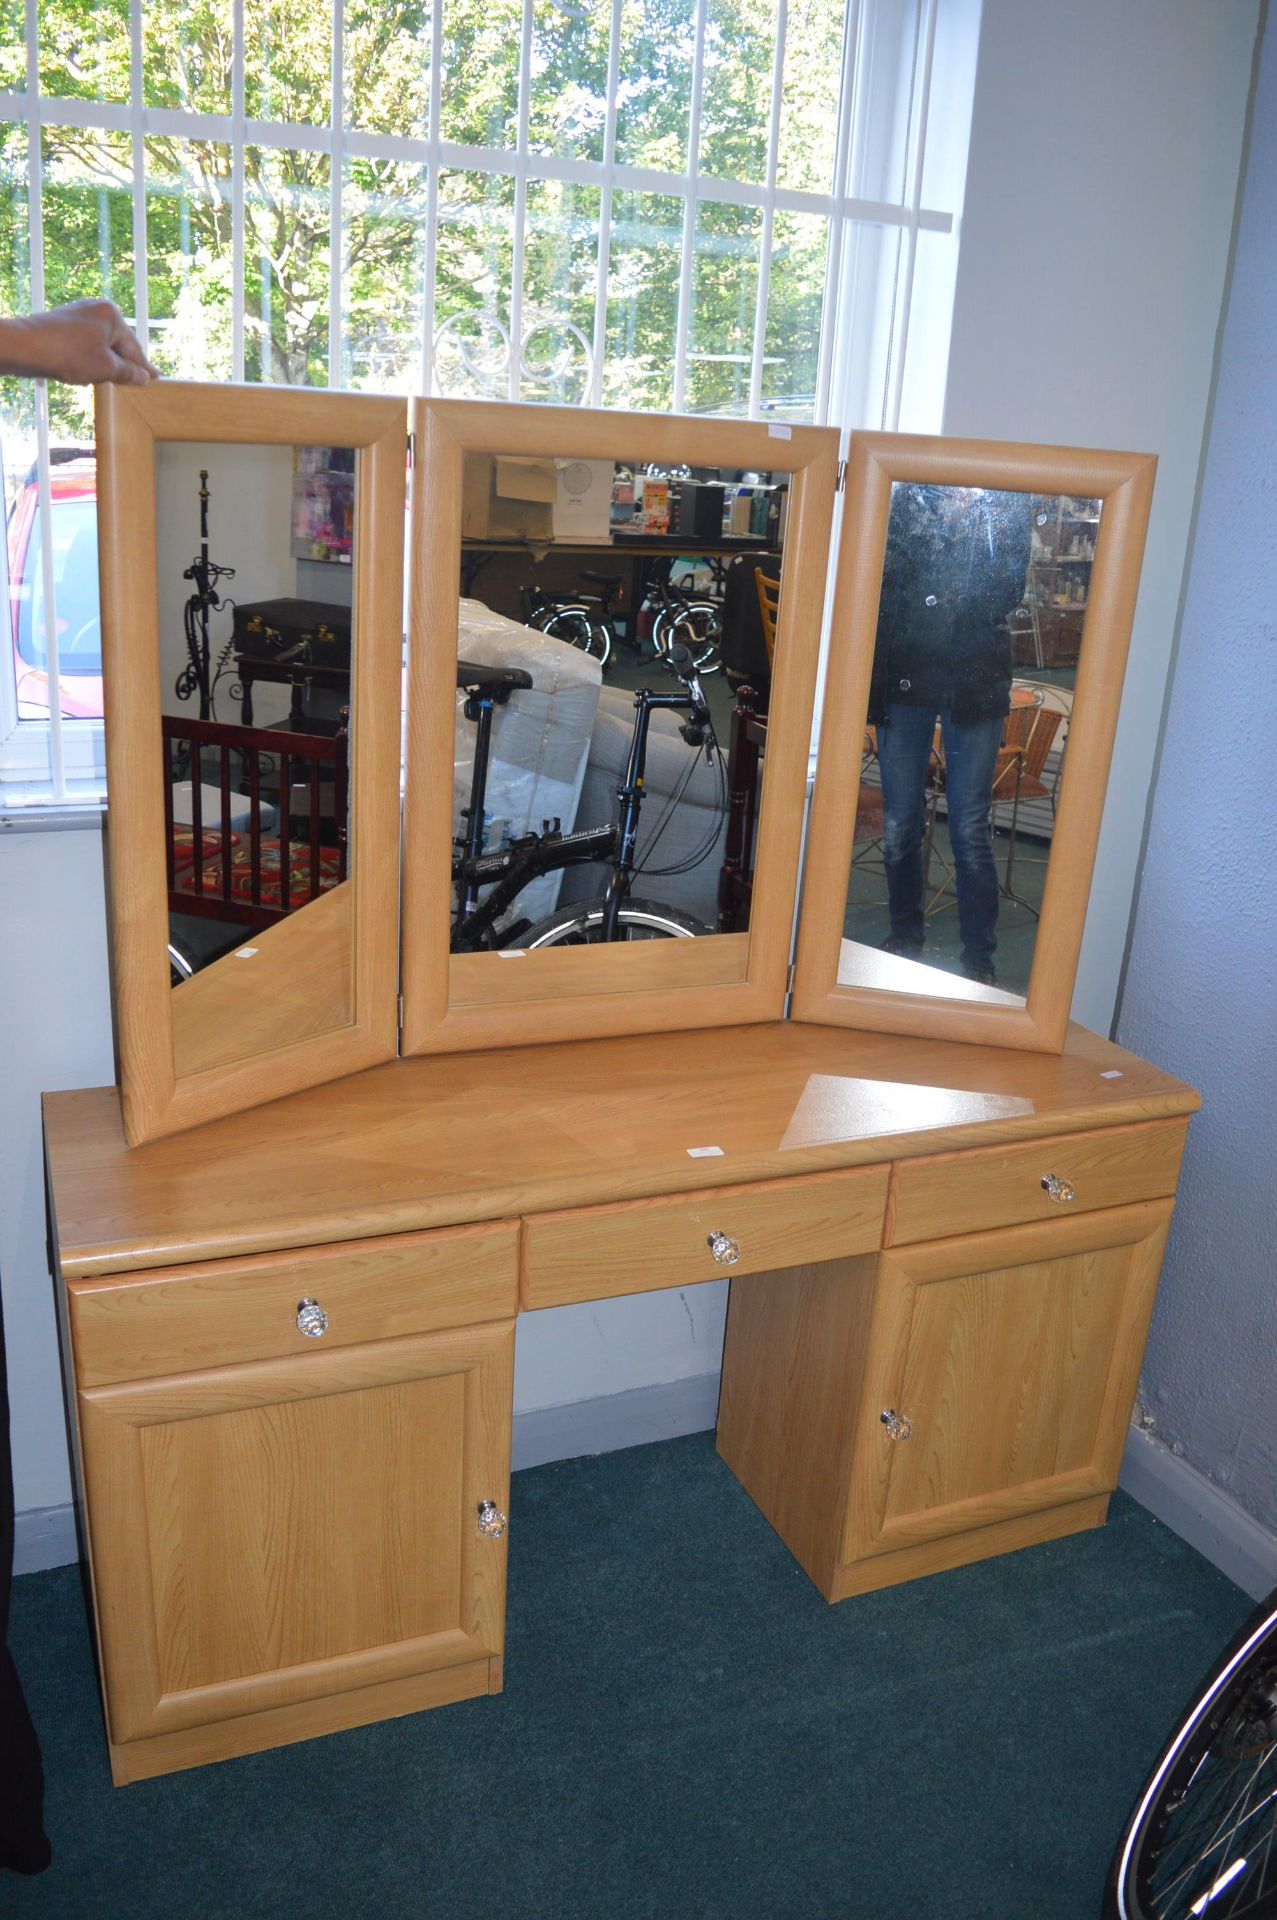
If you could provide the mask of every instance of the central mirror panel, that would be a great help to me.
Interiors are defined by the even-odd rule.
[[[676,1026],[779,1015],[783,995],[784,880],[793,871],[802,806],[802,759],[818,642],[837,438],[818,429],[444,402],[423,404],[414,479],[413,712],[409,730],[405,904],[405,1036],[409,1050],[456,1044]],[[425,773],[449,677],[452,815],[445,822]],[[418,1025],[426,980],[436,981],[431,1017]],[[430,880],[420,854],[426,837],[438,864]]]
[[[1034,961],[1100,522],[1098,498],[898,481],[892,487],[838,978],[839,986],[879,986],[995,1005],[1025,1005]]]

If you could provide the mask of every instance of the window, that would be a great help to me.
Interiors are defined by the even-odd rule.
[[[105,293],[128,314],[160,367],[170,375],[936,428],[970,107],[978,0],[503,0],[142,0],[28,0],[35,44],[8,35],[0,57],[0,295],[12,311]],[[88,393],[5,382],[0,398],[11,642],[0,657],[0,780],[45,781],[56,799],[101,776],[92,705],[100,696],[88,562],[92,427]]]

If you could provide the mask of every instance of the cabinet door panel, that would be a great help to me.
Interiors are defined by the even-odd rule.
[[[1169,1220],[1171,1202],[1156,1202],[1087,1217],[940,1242],[884,1254],[880,1262],[843,1547],[843,1562],[919,1544],[1111,1490],[1116,1480]],[[907,1417],[913,1432],[893,1441],[881,1417],[889,1410]]]
[[[480,1537],[476,1523],[480,1500],[506,1501],[514,1330],[507,1323],[459,1334],[431,1335],[80,1394],[95,1584],[103,1623],[106,1687],[112,1738],[119,1743],[499,1654],[503,1637],[505,1543]]]

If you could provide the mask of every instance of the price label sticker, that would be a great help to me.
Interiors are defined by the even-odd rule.
[[[521,949],[503,949],[499,951],[499,957],[503,959],[510,959],[527,957],[527,950]]]
[[[789,425],[770,424],[768,428],[769,437],[787,441],[792,439],[792,429]]]
[[[1103,1071],[1100,1077],[1110,1080],[1124,1077],[1123,1071],[1114,1069]]]
[[[257,954],[258,950],[255,946],[247,946],[236,951],[235,958],[247,959],[253,957]]]
[[[693,1158],[712,1157],[723,1157],[724,1151],[721,1147],[714,1145],[695,1147],[687,1149],[688,1156]]]

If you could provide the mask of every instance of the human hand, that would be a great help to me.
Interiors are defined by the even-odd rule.
[[[108,300],[81,300],[38,314],[0,321],[0,372],[27,377],[45,378],[73,384],[117,383],[142,385],[158,375],[116,306]]]

